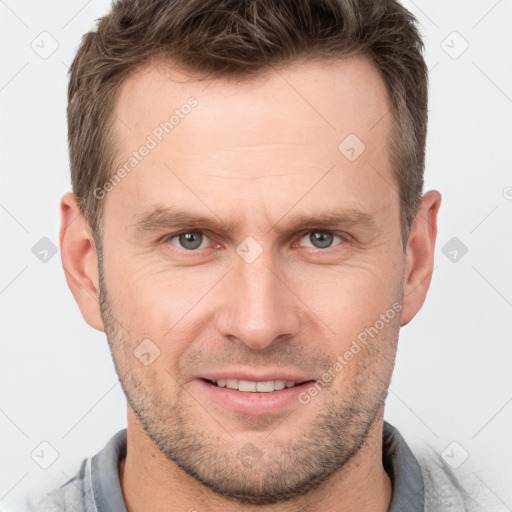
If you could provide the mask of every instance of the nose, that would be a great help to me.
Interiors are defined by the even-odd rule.
[[[222,289],[218,291],[222,299],[216,316],[218,333],[231,339],[236,338],[252,349],[263,349],[271,345],[276,339],[285,337],[296,336],[300,327],[301,309],[301,301],[295,294],[291,285],[290,279],[283,264],[276,263],[270,250],[264,250],[255,261],[249,263],[236,254],[234,260],[234,266],[222,284]]]

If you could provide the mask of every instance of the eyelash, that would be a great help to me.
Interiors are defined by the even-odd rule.
[[[193,233],[198,234],[202,234],[211,240],[215,241],[209,236],[207,231],[190,229],[188,230],[183,230],[175,233],[169,234],[162,238],[161,242],[165,244],[170,243],[174,239],[179,237],[180,235]],[[328,234],[333,235],[337,237],[343,242],[348,242],[350,237],[347,233],[343,232],[332,231],[326,230],[319,230],[310,230],[301,234],[299,239],[301,239],[305,236],[312,233],[317,233]],[[188,250],[183,248],[181,248],[184,252],[188,253],[192,256],[196,255],[202,250],[200,249]],[[309,247],[307,248],[320,252],[327,252],[331,249],[333,249],[337,246],[332,246],[324,249]]]

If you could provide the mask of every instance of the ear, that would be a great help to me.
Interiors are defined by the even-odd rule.
[[[405,256],[405,266],[403,303],[401,326],[408,324],[421,308],[424,302],[430,285],[433,268],[435,243],[437,235],[437,216],[441,201],[441,194],[433,189],[422,196],[418,212],[412,223]]]
[[[105,331],[99,305],[99,281],[98,262],[95,243],[89,225],[77,204],[76,196],[70,192],[62,197],[60,205],[61,223],[59,240],[62,263],[68,285],[75,299],[86,322],[94,328],[100,331]]]

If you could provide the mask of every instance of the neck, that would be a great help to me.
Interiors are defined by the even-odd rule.
[[[205,487],[164,456],[147,435],[131,410],[129,408],[127,435],[127,457],[120,462],[119,471],[121,486],[128,512],[141,512],[148,510],[159,512],[168,511],[171,503],[174,510],[225,512],[240,512],[240,504],[235,501],[216,494]],[[336,511],[353,512],[364,510],[379,512],[388,512],[392,494],[392,483],[382,464],[382,444],[383,410],[372,425],[366,440],[356,455],[330,479],[317,488],[303,496],[286,502],[269,505],[244,505],[242,510],[250,512],[262,511],[275,512],[332,512]]]

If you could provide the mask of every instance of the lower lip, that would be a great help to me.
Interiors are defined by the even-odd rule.
[[[280,413],[285,407],[295,404],[299,404],[299,395],[311,385],[312,380],[289,388],[271,392],[244,392],[214,385],[207,382],[202,379],[196,379],[199,385],[207,395],[217,402],[235,412],[253,416],[265,414]]]

